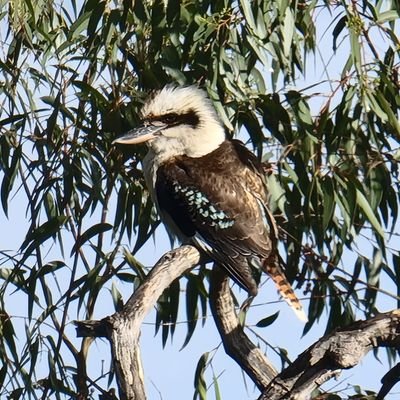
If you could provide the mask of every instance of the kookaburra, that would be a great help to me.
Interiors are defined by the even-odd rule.
[[[261,165],[255,156],[239,140],[228,140],[223,127],[210,101],[202,90],[192,86],[184,87],[166,86],[148,98],[141,111],[142,125],[115,140],[114,143],[127,144],[148,143],[148,152],[143,161],[145,180],[155,205],[168,230],[184,242],[192,244],[226,270],[232,279],[252,296],[257,295],[257,285],[252,272],[252,267],[259,267],[269,275],[275,283],[280,293],[302,320],[307,320],[302,307],[281,268],[277,248],[277,231],[275,221],[268,207],[268,193]]]

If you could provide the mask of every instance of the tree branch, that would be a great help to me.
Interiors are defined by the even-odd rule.
[[[122,310],[100,321],[82,321],[76,322],[78,336],[107,337],[110,342],[118,386],[121,400],[142,400],[146,399],[139,341],[141,324],[146,315],[153,307],[162,293],[171,283],[185,272],[196,266],[200,260],[200,253],[192,246],[183,246],[167,253],[157,262],[142,284],[133,294],[124,306]]]
[[[235,308],[229,286],[229,278],[217,265],[214,269],[210,285],[210,305],[214,319],[223,342],[226,353],[236,361],[239,365],[249,376],[261,391],[265,388],[272,379],[277,375],[277,371],[268,360],[260,348],[253,343],[244,332],[236,313]]]
[[[303,353],[288,367],[278,375],[265,389],[258,400],[295,400],[309,399],[310,393],[327,380],[338,374],[344,369],[348,369],[357,365],[367,352],[376,347],[398,347],[400,343],[400,310],[394,310],[364,321],[359,321],[347,327],[335,331],[323,337]]]

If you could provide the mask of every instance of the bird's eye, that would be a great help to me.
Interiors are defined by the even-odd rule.
[[[178,118],[177,114],[167,114],[162,117],[162,122],[169,124],[173,124],[177,122]]]

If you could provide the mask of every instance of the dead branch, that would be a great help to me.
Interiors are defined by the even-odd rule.
[[[344,369],[355,367],[369,351],[377,347],[390,347],[397,348],[400,344],[400,310],[394,310],[364,321],[358,321],[347,327],[335,331],[323,337],[304,352],[288,367],[273,379],[265,389],[258,400],[308,400],[313,390],[329,379],[338,374]]]
[[[100,321],[82,321],[76,322],[78,336],[106,337],[110,341],[114,366],[121,400],[146,400],[139,341],[141,324],[148,313],[154,306],[165,289],[185,272],[196,266],[200,260],[200,253],[192,246],[182,246],[177,249],[166,253],[157,263],[148,275],[142,284],[133,294],[124,306],[122,310]]]
[[[213,274],[210,286],[210,304],[214,319],[223,342],[226,353],[236,361],[240,366],[249,376],[260,390],[261,392],[277,374],[277,372],[260,348],[253,343],[244,332],[243,328],[240,324],[235,308],[229,286],[229,278],[220,268],[214,267]]]

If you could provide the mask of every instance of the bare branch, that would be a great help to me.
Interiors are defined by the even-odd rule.
[[[261,350],[248,337],[244,332],[242,327],[236,314],[232,297],[229,287],[229,280],[226,274],[218,267],[214,267],[210,290],[210,304],[214,319],[223,342],[226,353],[232,357],[249,376],[261,391],[265,388],[268,384],[278,373]]]
[[[259,400],[272,400],[277,399],[284,400],[298,400],[309,399],[310,393],[324,382],[336,375],[342,370],[351,368],[357,365],[367,352],[376,347],[398,347],[400,343],[400,310],[394,310],[364,321],[359,321],[347,327],[335,331],[322,338],[303,353],[288,367],[283,371],[267,386]]]
[[[139,342],[141,324],[146,315],[153,307],[164,290],[176,279],[199,263],[201,254],[192,246],[182,246],[177,249],[166,253],[157,263],[148,275],[142,285],[132,295],[121,311],[100,321],[86,321],[76,322],[78,336],[104,336],[108,338],[111,344],[112,354],[121,400],[146,400]]]

